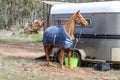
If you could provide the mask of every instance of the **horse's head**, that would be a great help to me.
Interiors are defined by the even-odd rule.
[[[75,13],[74,17],[75,23],[81,24],[87,26],[88,24],[88,23],[84,17],[80,14],[80,10],[79,10]]]

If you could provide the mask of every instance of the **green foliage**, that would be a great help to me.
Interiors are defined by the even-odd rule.
[[[25,18],[28,17],[31,11],[29,7],[24,7],[26,8],[22,8],[20,15],[21,13],[21,17]]]
[[[0,39],[1,41],[12,42],[33,42],[42,41],[43,37],[42,35],[38,34],[29,35],[26,33],[22,34],[16,36],[12,36],[10,35],[6,37],[5,35],[3,38],[3,35]]]
[[[43,40],[42,39],[42,35],[38,34],[34,34],[33,36],[32,34],[32,38],[37,41]]]
[[[0,29],[4,29],[7,21],[7,19],[4,15],[0,15]]]
[[[0,15],[4,13],[5,8],[1,3],[0,6]]]
[[[43,18],[43,13],[42,15],[43,10],[43,6],[42,3],[39,3],[38,6],[38,11],[37,12],[38,16],[36,17]]]
[[[31,40],[34,41],[42,41],[43,37],[42,35],[38,34],[34,34],[31,36]],[[29,36],[28,33],[24,33],[24,36],[23,37],[27,39],[28,38],[30,38],[30,34]]]
[[[6,16],[4,14],[5,8],[3,4],[0,4],[0,29],[4,29],[6,24],[7,20]]]

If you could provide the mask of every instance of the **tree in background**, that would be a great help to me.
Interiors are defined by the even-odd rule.
[[[0,0],[0,23],[1,21],[0,25],[0,29],[6,29],[4,28],[8,29],[12,29],[10,28],[17,25],[18,26],[23,26],[21,27],[25,26],[26,21],[27,22],[32,22],[36,19],[41,18],[43,18],[42,12],[43,10],[42,1],[40,0]],[[78,3],[82,2],[86,2],[101,1],[112,1],[110,0],[47,0],[50,1],[60,1],[73,2]]]
[[[1,22],[4,23],[6,26],[7,27],[3,26],[2,27],[9,29],[13,26],[16,25],[24,26],[26,22],[30,22],[34,21],[34,20],[42,17],[41,11],[42,9],[42,4],[41,0],[0,0],[0,14],[1,12],[0,16],[0,20],[5,19],[5,20]],[[1,27],[0,29],[2,29]]]
[[[4,10],[5,10],[3,5],[1,3],[0,5],[0,29],[4,29],[4,28],[6,25],[7,19],[5,15],[4,14]]]

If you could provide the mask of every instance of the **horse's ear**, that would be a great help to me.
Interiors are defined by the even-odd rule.
[[[79,9],[76,13],[76,15],[79,15],[80,14],[80,10]]]

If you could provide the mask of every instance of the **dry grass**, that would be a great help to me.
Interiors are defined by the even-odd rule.
[[[31,58],[27,58],[13,57],[4,56],[0,55],[0,80],[120,80],[120,70],[113,70],[105,72],[96,71],[92,68],[84,68],[86,67],[82,68],[68,69],[61,70],[59,67],[58,63],[52,63],[50,67],[46,66],[46,63],[43,61],[38,62]]]

